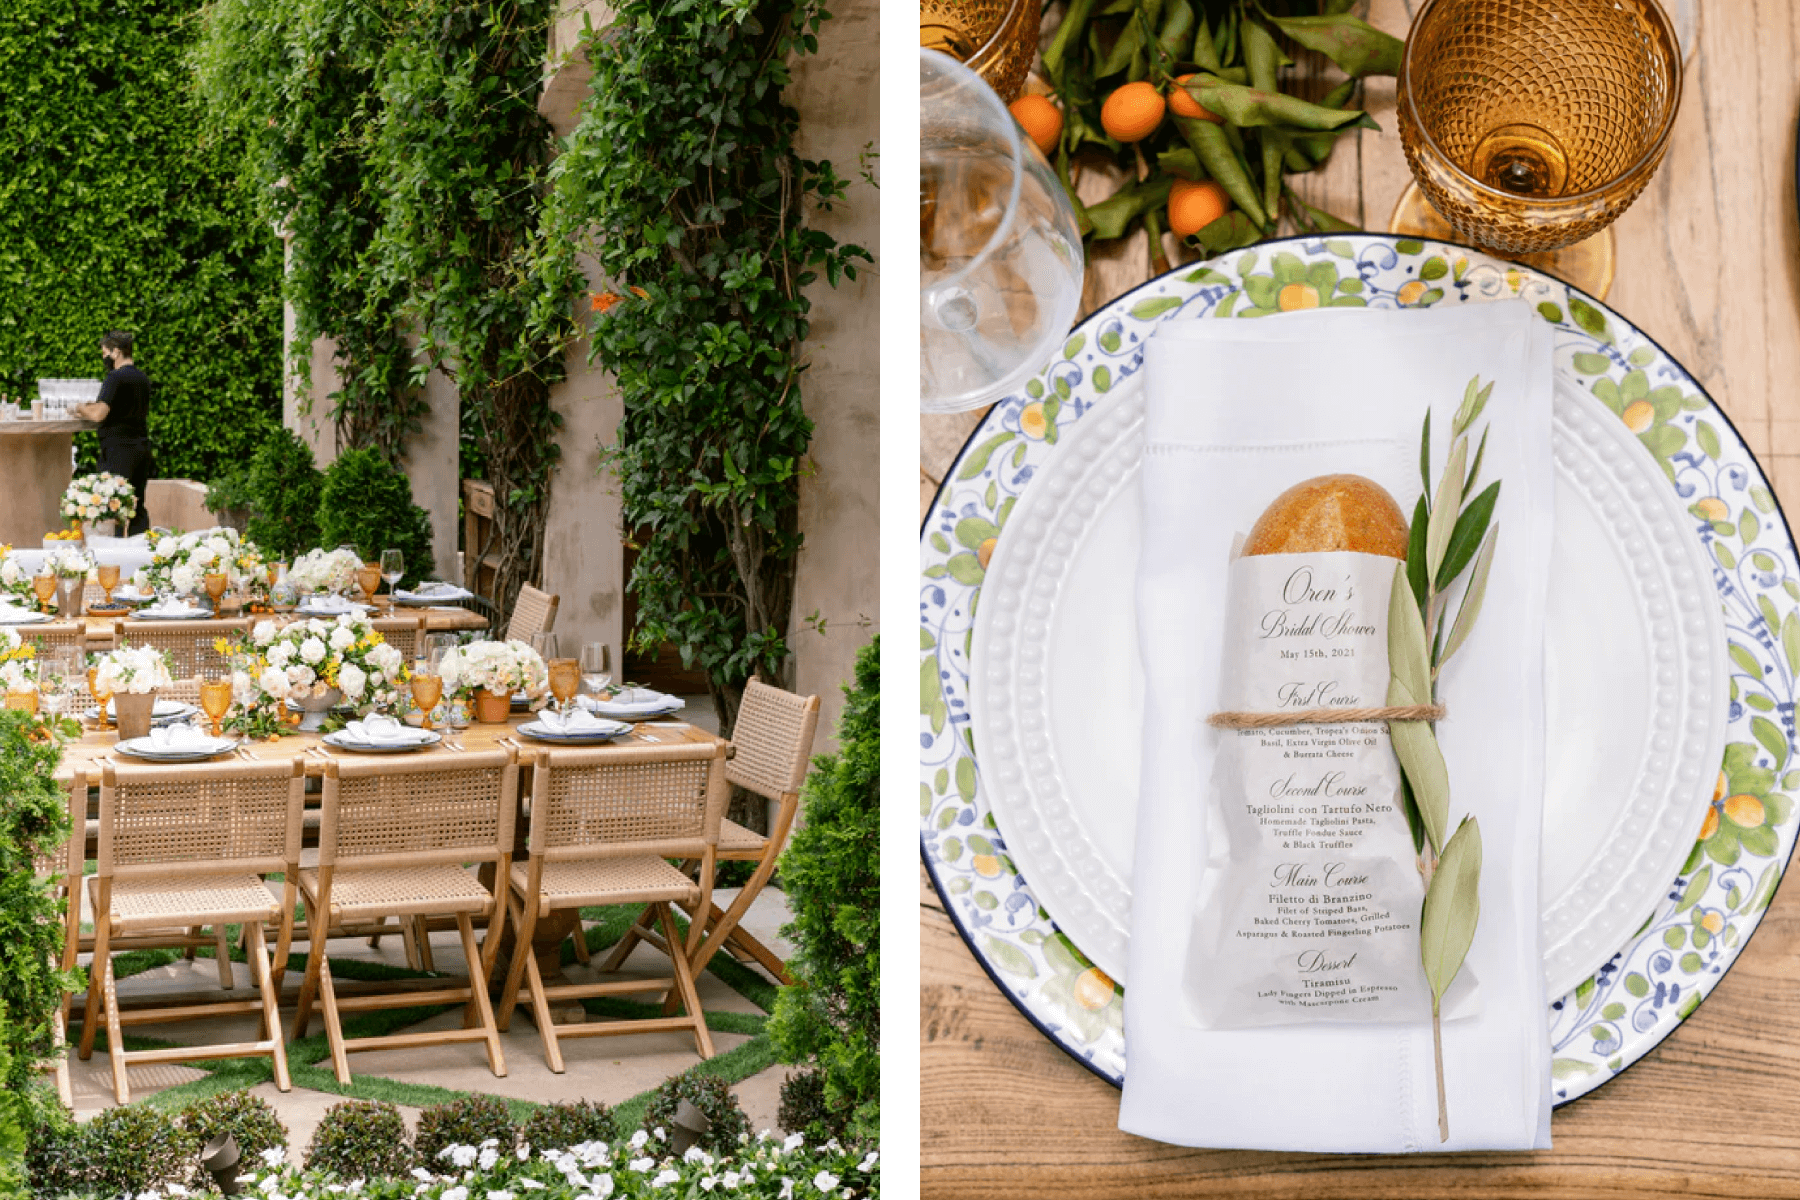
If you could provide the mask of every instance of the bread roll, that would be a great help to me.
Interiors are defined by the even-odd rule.
[[[1408,544],[1408,524],[1400,507],[1385,489],[1367,478],[1352,474],[1331,474],[1308,479],[1286,490],[1269,505],[1250,531],[1242,552],[1245,556],[1308,552],[1350,551],[1406,559]]]

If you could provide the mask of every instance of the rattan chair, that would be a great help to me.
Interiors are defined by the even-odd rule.
[[[304,1038],[316,992],[323,1011],[334,1070],[340,1083],[350,1083],[347,1053],[393,1047],[484,1041],[492,1074],[504,1077],[506,1069],[486,983],[504,926],[505,869],[510,860],[517,800],[518,767],[511,751],[495,750],[406,759],[330,760],[325,765],[317,868],[299,873],[310,938],[306,972],[300,992],[293,1036]],[[323,961],[330,930],[391,915],[402,918],[453,915],[462,943],[470,978],[459,987],[338,999]],[[341,1027],[341,1012],[464,1003],[466,1028],[346,1040]],[[493,888],[484,887],[465,864],[474,862],[495,868]],[[484,944],[478,950],[471,921],[490,918]]]
[[[51,964],[63,970],[73,969],[77,961],[80,922],[79,889],[83,867],[82,833],[88,791],[85,774],[65,766],[58,769],[54,782],[65,796],[71,821],[71,833],[61,846],[46,851],[41,849],[34,857],[34,873],[61,906],[64,930],[63,947]],[[72,1084],[67,1055],[67,1020],[71,999],[70,993],[64,992],[52,1018],[52,1056],[44,1068],[53,1076],[58,1095],[65,1106],[73,1108]]]
[[[71,646],[84,649],[86,642],[86,624],[80,620],[68,620],[12,627],[25,643],[37,642],[46,649],[56,647]]]
[[[252,627],[252,618],[184,621],[121,620],[115,623],[117,633],[116,644],[121,647],[156,647],[169,655],[171,676],[177,679],[227,673],[230,669],[230,658],[217,650],[216,644],[221,638],[232,642]]]
[[[505,637],[509,640],[529,641],[532,634],[549,632],[553,629],[560,600],[559,595],[549,594],[527,584],[523,586],[515,602]]]
[[[103,1008],[117,1102],[129,1102],[127,1067],[131,1062],[176,1062],[231,1057],[271,1057],[278,1089],[291,1088],[276,999],[292,935],[304,792],[303,764],[293,761],[208,763],[201,768],[104,763],[96,876],[88,879],[95,920],[94,954],[79,1055],[89,1059]],[[167,927],[235,924],[246,925],[249,960],[260,998],[120,1011],[111,967],[114,935]],[[249,1013],[260,1013],[262,1037],[253,1042],[126,1051],[121,1026]],[[278,928],[274,963],[270,958],[262,927],[273,922]],[[279,897],[261,876],[278,871],[286,873]]]
[[[780,956],[738,924],[774,872],[799,808],[799,792],[808,768],[821,705],[817,695],[803,697],[752,679],[746,686],[732,734],[733,754],[725,766],[728,781],[772,802],[770,835],[766,837],[727,819],[721,823],[717,860],[757,862],[753,875],[724,912],[709,903],[700,922],[709,932],[692,959],[692,968],[697,976],[725,944],[762,965],[783,984],[793,983]],[[612,950],[601,969],[610,970],[622,963],[640,939],[660,945],[647,911]]]
[[[550,1070],[565,1070],[558,1038],[689,1030],[703,1059],[714,1051],[687,958],[698,945],[699,925],[690,929],[692,944],[683,949],[671,906],[681,901],[704,909],[710,898],[714,852],[729,789],[724,772],[724,743],[684,744],[539,751],[535,762],[528,861],[512,864],[510,900],[517,929],[514,952],[501,997],[500,1027],[506,1029],[525,983]],[[531,945],[537,923],[557,911],[588,906],[648,903],[670,946],[671,977],[546,986]],[[682,1015],[556,1025],[549,1001],[643,992],[663,993],[686,1012]],[[701,865],[697,878],[689,877],[666,859],[697,859]]]
[[[371,619],[371,624],[375,632],[379,633],[385,641],[399,651],[408,664],[422,656],[426,619],[422,614],[399,614]]]

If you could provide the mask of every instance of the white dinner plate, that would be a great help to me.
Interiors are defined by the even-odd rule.
[[[12,609],[0,608],[0,625],[24,625],[50,622],[54,619],[48,614]]]
[[[152,709],[152,723],[163,724],[178,722],[198,714],[200,710],[195,705],[160,698],[154,701]],[[106,712],[109,719],[116,720],[117,711],[115,702],[109,699],[106,706]]]
[[[234,739],[225,738],[209,739],[206,745],[180,749],[158,747],[150,737],[119,740],[115,748],[120,753],[146,761],[173,763],[202,761],[218,757],[231,751],[237,743]]]
[[[610,741],[630,732],[631,725],[624,722],[613,722],[608,726],[593,731],[570,733],[553,731],[535,719],[518,726],[517,732],[523,736],[546,742],[572,744],[592,744]]]
[[[440,733],[420,729],[415,732],[423,735],[416,740],[404,743],[370,742],[356,740],[343,729],[323,736],[321,740],[332,747],[350,752],[384,754],[412,752],[437,745],[443,740]]]

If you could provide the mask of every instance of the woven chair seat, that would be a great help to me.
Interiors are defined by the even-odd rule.
[[[334,917],[383,916],[400,909],[412,914],[426,915],[483,914],[491,908],[493,897],[472,872],[457,865],[430,865],[417,867],[356,869],[339,867],[332,877],[330,899]],[[301,870],[301,885],[309,897],[316,899],[318,892],[318,871]]]
[[[721,857],[730,857],[745,855],[759,859],[767,846],[767,838],[728,819],[722,819],[719,833],[718,852]]]
[[[189,875],[161,877],[114,879],[111,896],[111,914],[115,927],[122,931],[147,925],[244,923],[253,921],[272,923],[280,918],[280,906],[276,896],[258,875],[199,876]],[[91,875],[87,880],[91,899],[98,901],[99,878]]]
[[[545,862],[543,869],[542,894],[550,909],[587,906],[664,901],[698,902],[699,890],[695,882],[665,860],[650,856],[640,857]],[[515,889],[524,896],[529,878],[527,863],[513,863],[510,876]]]

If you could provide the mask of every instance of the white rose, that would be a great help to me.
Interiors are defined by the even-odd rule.
[[[214,562],[217,556],[211,549],[203,547],[196,550],[190,558],[190,564],[196,568],[208,566]]]
[[[252,632],[253,641],[256,645],[265,646],[272,642],[276,634],[276,627],[273,621],[266,619],[257,623]]]
[[[274,645],[268,652],[268,658],[271,663],[277,666],[285,667],[293,654],[294,648],[292,644],[284,641]]]
[[[357,640],[355,632],[346,626],[340,625],[329,635],[329,645],[333,650],[342,651],[355,644]]]
[[[175,590],[181,593],[190,593],[195,590],[198,579],[197,573],[190,566],[176,566],[171,573],[171,583]]]
[[[301,688],[310,687],[317,677],[311,667],[301,664],[296,664],[287,668],[286,675],[291,685]]]
[[[354,700],[361,697],[367,680],[365,673],[353,664],[345,664],[339,674],[339,686],[347,698]]]
[[[276,699],[284,699],[288,694],[289,682],[285,673],[279,667],[271,666],[264,670],[258,681],[259,686],[263,692]]]
[[[300,645],[300,656],[306,663],[317,664],[323,661],[327,653],[327,647],[316,635],[308,638]]]

